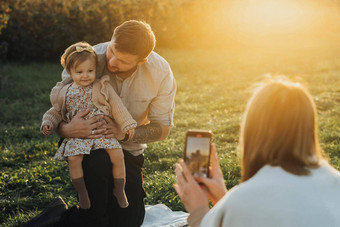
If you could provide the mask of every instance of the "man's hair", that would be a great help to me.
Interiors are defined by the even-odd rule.
[[[309,168],[316,168],[320,166],[320,161],[322,157],[317,135],[316,118],[316,109],[312,98],[306,88],[299,83],[294,83],[284,78],[277,78],[259,86],[249,101],[245,113],[241,128],[240,142],[239,147],[242,157],[242,181],[246,181],[257,173],[264,165],[279,166],[288,172],[297,175],[310,175]]]
[[[83,62],[90,58],[94,59],[97,65],[97,56],[92,46],[86,42],[82,41],[83,42],[78,42],[74,44],[73,44],[66,49],[61,57],[61,64],[70,75],[70,73],[72,68],[76,67]]]
[[[155,36],[149,24],[145,23],[145,22],[133,20],[129,20],[116,27],[114,30],[113,35],[111,40],[114,40],[115,46],[116,49],[121,52],[125,52],[130,54],[137,55],[141,60],[147,57],[151,52],[154,49],[156,41]]]

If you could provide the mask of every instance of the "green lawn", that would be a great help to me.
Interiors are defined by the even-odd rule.
[[[317,105],[320,142],[325,152],[334,167],[340,170],[340,50],[333,46],[309,49],[302,48],[286,51],[252,49],[218,50],[157,50],[160,54],[166,58],[172,67],[178,86],[176,98],[175,125],[166,141],[150,144],[145,152],[144,185],[148,196],[146,200],[147,204],[163,203],[175,210],[184,210],[172,186],[175,180],[173,165],[182,156],[185,131],[190,128],[209,129],[214,132],[214,138],[228,189],[237,184],[240,178],[240,169],[236,150],[242,113],[251,94],[250,86],[261,79],[265,73],[284,74],[291,78],[298,78],[306,83],[312,94]],[[25,222],[38,213],[57,195],[61,195],[70,207],[77,203],[76,194],[71,184],[66,163],[54,161],[52,158],[57,148],[58,136],[54,134],[48,137],[43,136],[39,130],[42,114],[50,107],[49,98],[50,89],[60,78],[61,66],[57,63],[5,63],[0,65],[0,195],[0,226],[16,226]]]

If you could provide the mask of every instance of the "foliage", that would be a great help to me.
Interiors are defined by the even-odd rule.
[[[334,46],[331,51],[324,47],[309,50],[299,49],[294,52],[283,52],[279,54],[256,49],[220,50],[174,50],[160,49],[156,51],[166,58],[172,67],[178,86],[176,98],[175,126],[166,140],[151,144],[145,152],[144,177],[144,186],[147,194],[146,203],[151,204],[163,203],[173,210],[185,210],[172,186],[175,181],[173,166],[182,156],[185,132],[188,128],[211,129],[214,133],[214,141],[216,145],[226,184],[229,189],[239,183],[240,169],[237,152],[237,146],[241,117],[250,93],[249,87],[266,73],[285,74],[291,78],[300,77],[308,86],[317,105],[320,141],[325,153],[335,168],[340,169],[340,125],[338,118],[340,111],[340,92],[339,88],[340,50],[338,46]],[[57,63],[33,63],[29,64],[17,63],[6,63],[1,66],[0,113],[0,210],[0,226],[16,226],[21,225],[36,215],[56,196],[61,195],[69,206],[77,204],[76,194],[71,184],[66,163],[54,161],[52,158],[56,150],[58,138],[56,134],[47,137],[43,136],[39,130],[42,115],[49,107],[49,90],[60,78],[61,66]]]
[[[7,27],[8,22],[9,18],[9,15],[11,11],[8,5],[9,4],[1,4],[0,7],[0,36],[1,34],[3,29]],[[0,59],[6,59],[6,57],[8,49],[8,43],[6,42],[1,42],[0,45]]]
[[[321,5],[319,0],[303,0],[298,2],[305,2],[306,8],[313,8],[310,13],[313,19],[308,19],[306,27],[312,26],[314,30],[307,32],[305,28],[288,30],[288,34],[282,35],[279,28],[272,30],[273,36],[264,35],[257,29],[251,34],[240,32],[242,27],[234,16],[238,3],[246,4],[253,1],[189,0],[83,0],[3,0],[0,6],[0,59],[30,61],[40,59],[58,59],[66,47],[75,42],[84,40],[93,45],[110,39],[114,28],[126,20],[132,19],[143,20],[151,24],[157,38],[157,46],[162,47],[171,47],[192,49],[201,48],[229,48],[238,44],[246,45],[261,44],[270,40],[274,47],[278,45],[304,45],[312,39],[317,39],[323,41],[325,37],[332,36],[335,42],[339,39],[339,3],[332,1],[324,1]],[[241,18],[248,18],[241,11]],[[290,42],[291,37],[295,38],[294,42]],[[306,12],[301,8],[301,14]]]
[[[10,12],[10,18],[7,26],[0,37],[0,44],[8,48],[2,50],[8,59],[28,60],[37,59],[46,59],[57,58],[67,46],[77,41],[84,40],[92,44],[106,41],[110,39],[114,28],[125,20],[132,19],[143,20],[155,25],[155,30],[163,33],[166,29],[164,25],[171,12],[175,18],[176,13],[172,12],[183,2],[188,2],[185,0],[180,0],[175,2],[168,0],[159,1],[157,0],[104,0],[100,1],[92,0],[53,0],[49,1],[43,0],[29,0],[25,1],[15,0],[6,0],[7,5],[11,6],[6,15]],[[160,40],[162,40],[162,35],[160,34]]]
[[[1,34],[2,29],[4,29],[7,25],[9,19],[9,15],[11,11],[8,5],[7,4],[4,4],[0,5],[0,36]]]

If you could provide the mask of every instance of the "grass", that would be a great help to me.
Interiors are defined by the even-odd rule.
[[[175,126],[166,140],[151,144],[145,152],[144,179],[144,186],[147,193],[146,204],[162,203],[174,210],[185,210],[172,187],[175,180],[173,166],[182,155],[185,131],[190,128],[209,129],[214,132],[214,137],[227,186],[229,189],[240,181],[240,168],[236,151],[239,133],[239,126],[244,108],[251,93],[250,86],[262,78],[264,73],[284,74],[291,78],[298,78],[306,83],[317,105],[318,113],[319,135],[322,146],[331,163],[340,170],[340,123],[338,119],[340,112],[340,50],[332,47],[324,47],[309,49],[302,48],[287,51],[251,49],[235,50],[157,50],[171,65],[178,84],[178,91],[176,97]],[[38,213],[57,195],[61,195],[69,206],[76,205],[76,194],[71,184],[66,163],[54,161],[53,156],[57,149],[58,136],[54,134],[48,137],[43,136],[39,130],[42,114],[50,107],[49,98],[50,89],[60,78],[61,67],[56,63],[32,63],[28,64],[11,62],[0,65],[0,170],[0,226],[20,226]]]

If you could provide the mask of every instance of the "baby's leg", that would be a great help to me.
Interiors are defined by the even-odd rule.
[[[83,171],[82,167],[83,155],[78,155],[74,156],[69,156],[68,158],[68,162],[70,174],[72,181],[73,184],[78,194],[79,198],[79,202],[80,206],[82,209],[86,209],[90,208],[90,202],[87,191],[83,176]]]
[[[125,189],[125,170],[124,155],[122,150],[120,149],[106,149],[110,157],[110,159],[113,165],[113,170],[112,168],[114,180],[114,188],[113,193],[117,199],[118,203],[119,203],[120,207],[125,208],[129,205],[125,192],[124,187]]]

